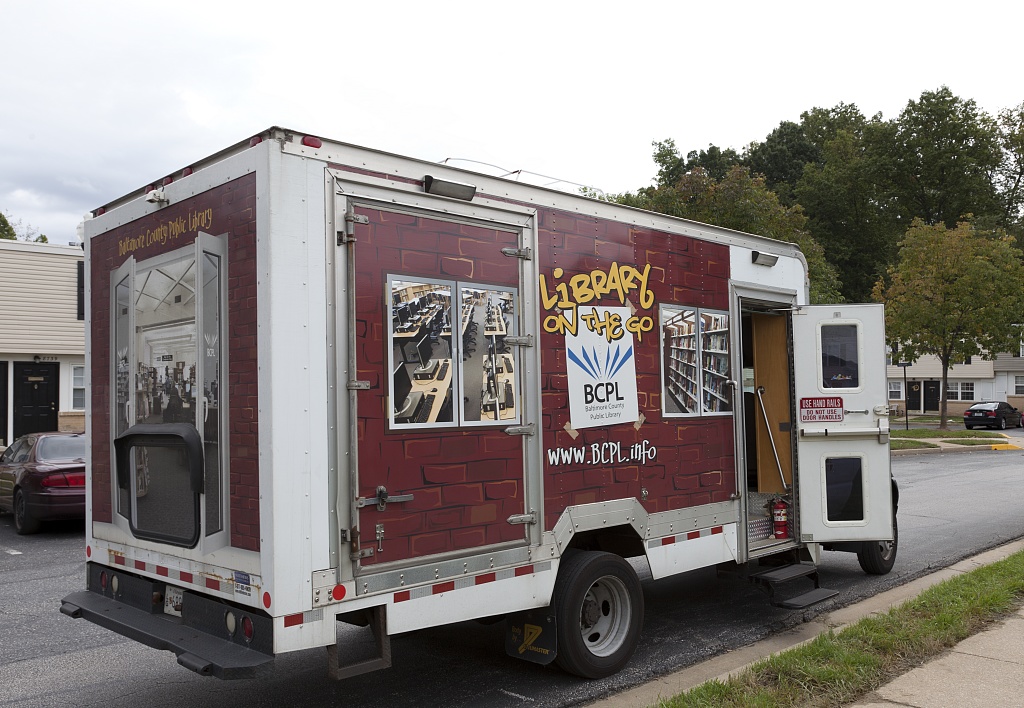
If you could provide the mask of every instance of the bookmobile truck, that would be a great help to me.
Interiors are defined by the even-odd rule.
[[[796,245],[274,128],[96,209],[85,222],[88,376],[87,589],[65,597],[61,610],[175,655],[190,670],[223,678],[247,676],[281,653],[326,646],[329,675],[341,678],[390,665],[390,635],[466,620],[505,617],[508,654],[596,679],[626,665],[641,636],[645,597],[630,558],[645,558],[654,579],[716,565],[762,584],[773,603],[798,608],[836,594],[818,586],[815,568],[825,550],[856,552],[866,573],[886,574],[895,562],[897,489],[890,476],[883,314],[881,305],[808,305],[807,265]],[[774,592],[780,582],[801,577],[814,582],[808,593]]]

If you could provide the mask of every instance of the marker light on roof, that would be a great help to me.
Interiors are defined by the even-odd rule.
[[[182,177],[186,177],[192,174],[193,172],[193,168],[189,167],[184,168],[184,169],[182,173]]]
[[[173,181],[173,177],[169,176],[163,179],[162,184],[164,186],[170,185]]]
[[[261,136],[255,136],[251,138],[249,142],[249,146],[252,147],[262,142],[262,140],[263,140]]]
[[[319,138],[312,136],[304,136],[301,141],[303,145],[314,148],[318,148],[322,147],[322,142]]]

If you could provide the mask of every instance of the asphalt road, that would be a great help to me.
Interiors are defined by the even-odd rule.
[[[82,524],[51,527],[33,538],[16,536],[10,515],[0,515],[0,706],[125,706],[148,708],[207,705],[251,707],[293,705],[396,706],[576,706],[791,627],[819,613],[867,597],[998,544],[1024,536],[1024,516],[1019,507],[1024,479],[1024,451],[977,451],[893,457],[893,471],[901,487],[899,557],[892,573],[882,577],[864,575],[852,554],[826,553],[821,568],[822,585],[841,591],[837,599],[799,612],[770,607],[764,595],[747,583],[704,570],[654,582],[641,564],[647,612],[640,648],[628,666],[616,676],[592,683],[504,656],[503,625],[459,624],[393,637],[393,668],[340,682],[327,680],[325,650],[313,650],[280,656],[271,670],[255,679],[227,682],[197,676],[176,664],[173,654],[153,650],[58,612],[60,597],[85,585]],[[1024,431],[1011,433],[1024,447]]]

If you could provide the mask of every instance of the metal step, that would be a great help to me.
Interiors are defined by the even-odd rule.
[[[770,603],[775,606],[790,609],[799,609],[828,599],[837,595],[838,591],[820,588],[817,566],[809,563],[795,563],[776,567],[748,575],[750,580],[768,593]],[[776,590],[779,585],[799,578],[806,578],[812,581],[814,585],[814,590],[783,600],[776,599]]]
[[[749,576],[753,581],[768,584],[776,584],[786,582],[800,577],[815,576],[813,579],[817,588],[817,567],[812,564],[804,563],[799,563],[776,567],[771,569],[754,573]]]
[[[838,595],[838,591],[825,588],[816,588],[808,592],[774,604],[779,607],[789,609],[801,609],[809,606],[829,599]]]

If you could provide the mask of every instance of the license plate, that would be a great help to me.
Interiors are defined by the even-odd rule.
[[[971,415],[974,417],[984,417],[985,414],[982,412],[973,412]]]
[[[181,617],[182,615],[183,589],[175,586],[167,585],[166,587],[164,601],[164,613],[171,615]]]

